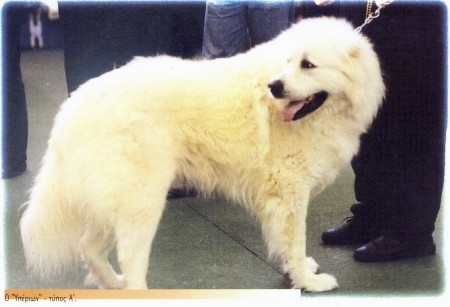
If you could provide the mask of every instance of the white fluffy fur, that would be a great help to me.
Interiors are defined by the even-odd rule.
[[[109,288],[146,288],[146,276],[151,246],[166,200],[168,189],[175,180],[182,179],[206,193],[217,191],[244,205],[260,220],[270,255],[284,258],[294,287],[315,291],[324,291],[338,287],[335,278],[326,274],[316,274],[318,266],[312,259],[306,257],[305,245],[307,208],[309,200],[334,180],[340,170],[358,151],[360,135],[366,131],[377,112],[383,97],[384,89],[377,57],[368,41],[343,20],[328,18],[303,20],[271,41],[232,58],[207,61],[188,61],[170,57],[138,58],[125,66],[89,81],[72,94],[57,115],[40,172],[33,187],[28,206],[21,220],[21,232],[27,262],[31,270],[46,277],[70,267],[80,254],[90,270],[87,280]],[[322,107],[302,119],[286,122],[281,119],[281,111],[290,100],[299,100],[324,89],[330,95]],[[273,80],[281,80],[286,86],[286,99],[273,99],[266,86]],[[115,246],[123,277],[117,275],[107,262],[108,255]],[[303,70],[300,63],[305,57],[317,67]]]

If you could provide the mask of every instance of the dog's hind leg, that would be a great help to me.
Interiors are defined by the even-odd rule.
[[[151,249],[152,243],[165,206],[167,192],[170,186],[171,180],[164,181],[160,175],[159,180],[148,178],[148,181],[154,185],[144,185],[140,188],[135,188],[133,192],[126,195],[128,201],[118,208],[116,216],[115,228],[117,256],[127,289],[147,289],[146,277]],[[127,189],[128,193],[131,190]]]
[[[88,227],[80,242],[79,246],[82,257],[89,270],[89,273],[85,281],[85,285],[89,287],[96,286],[103,288],[108,288],[119,289],[125,286],[122,276],[118,275],[111,266],[108,260],[109,255],[114,246],[115,242],[113,235],[110,233],[106,234],[101,230],[96,229],[92,227]]]

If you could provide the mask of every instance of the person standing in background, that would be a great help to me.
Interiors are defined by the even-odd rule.
[[[29,11],[35,4],[26,4],[18,2],[10,2],[4,5],[2,12],[2,27],[5,31],[3,36],[2,81],[3,86],[2,99],[2,179],[12,178],[21,175],[27,168],[28,119],[24,83],[23,85],[20,63],[21,54],[20,43],[20,26],[27,21]]]
[[[135,56],[152,56],[162,54],[184,57],[193,57],[196,46],[201,47],[201,27],[203,23],[204,4],[189,3],[151,2],[147,1],[137,2],[102,2],[59,1],[59,14],[63,30],[66,79],[69,93],[77,88],[86,81],[127,63]]]
[[[277,1],[243,1],[221,0],[208,0],[206,6],[202,52],[203,59],[212,59],[220,57],[229,57],[244,51],[249,48],[267,41],[271,39],[290,26],[293,20],[294,13],[293,0]]]
[[[446,109],[447,93],[446,89],[447,49],[446,33],[447,11],[445,4],[439,1],[392,1],[387,5],[385,0],[353,2],[336,1],[332,3],[334,15],[347,18],[357,26],[362,24],[367,16],[382,5],[386,5],[380,12],[380,16],[362,28],[362,32],[371,40],[379,56],[387,90],[385,101],[369,132],[362,137],[360,151],[352,162],[355,178],[354,189],[357,203],[351,206],[352,217],[340,226],[325,231],[321,237],[325,245],[360,245],[353,254],[355,261],[378,262],[433,255],[436,249],[432,235],[435,229],[435,222],[440,208],[444,179],[445,153]]]

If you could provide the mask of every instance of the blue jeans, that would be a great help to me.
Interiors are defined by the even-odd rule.
[[[277,36],[280,32],[289,27],[293,18],[293,0],[275,1],[243,1],[217,0],[215,1],[208,1],[206,7],[202,53],[203,57],[209,59],[220,57],[229,57],[246,50],[247,47],[251,47],[267,41]]]

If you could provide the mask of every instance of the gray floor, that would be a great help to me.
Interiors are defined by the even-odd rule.
[[[289,281],[282,274],[277,264],[266,261],[266,254],[257,223],[239,207],[220,199],[202,199],[186,198],[169,201],[154,243],[148,276],[149,287],[156,288],[226,288],[254,289],[289,288]],[[435,235],[438,251],[435,256],[389,263],[362,264],[352,260],[353,247],[325,247],[320,242],[320,236],[323,230],[340,223],[348,214],[348,207],[354,200],[352,185],[354,176],[348,168],[338,180],[311,204],[308,220],[308,254],[314,257],[321,266],[322,271],[336,275],[341,288],[331,292],[322,294],[306,294],[306,296],[441,296],[445,287],[444,264],[442,251],[443,213],[439,216]],[[18,227],[20,205],[24,202],[44,152],[53,117],[57,111],[60,104],[67,96],[63,66],[63,54],[61,50],[27,52],[23,53],[23,76],[26,88],[29,114],[29,169],[23,176],[4,181],[5,200],[5,233],[6,288],[81,288],[85,271],[80,267],[69,275],[59,279],[45,282],[32,279],[26,274]]]

